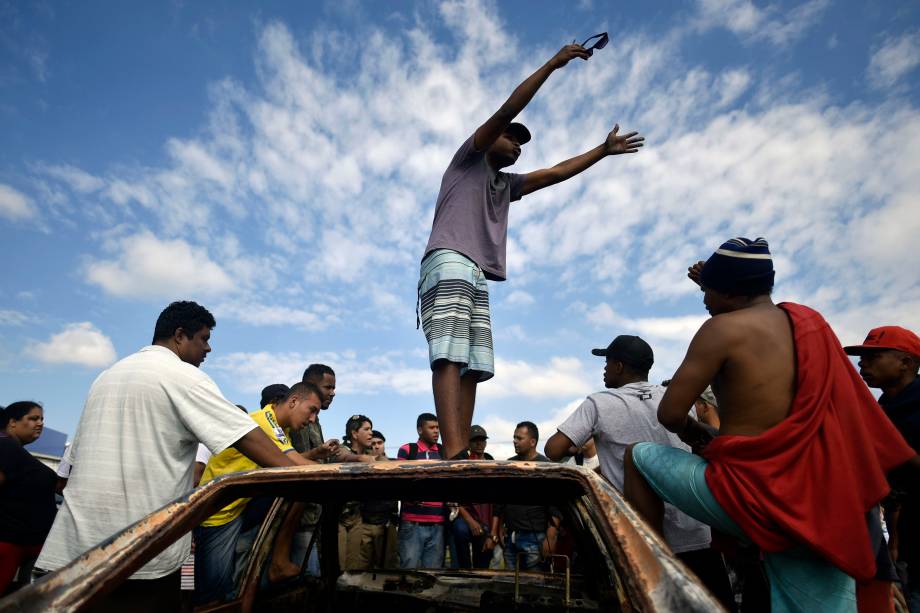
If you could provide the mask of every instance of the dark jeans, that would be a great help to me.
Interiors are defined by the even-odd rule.
[[[701,581],[728,611],[736,611],[737,608],[725,565],[720,553],[710,548],[698,550],[691,551],[675,554],[683,563],[698,576]]]
[[[119,585],[115,590],[87,609],[88,613],[123,613],[127,611],[134,613],[158,613],[170,611],[181,611],[183,607],[181,599],[180,584],[181,569],[159,579],[141,580],[128,580]]]
[[[486,540],[489,532],[489,527],[483,526],[483,535],[478,537],[473,536],[469,526],[462,517],[458,517],[452,523],[451,528],[453,540],[451,552],[457,568],[469,569],[474,568],[488,568],[492,557],[492,551],[481,551]]]

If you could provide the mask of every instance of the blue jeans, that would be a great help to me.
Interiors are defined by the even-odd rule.
[[[545,532],[511,531],[505,541],[503,554],[506,569],[511,570],[516,568],[519,553],[523,552],[521,570],[533,570],[541,567],[542,559],[542,546],[545,539]]]
[[[812,613],[827,612],[841,613],[849,611],[856,612],[855,583],[853,579],[827,561],[802,547],[774,553],[764,552],[764,564],[770,585],[771,611]],[[749,538],[721,507],[712,494],[705,479],[706,459],[672,447],[650,443],[638,443],[632,450],[633,462],[653,490],[665,501],[670,503],[690,516],[746,544],[751,542]]]
[[[421,523],[401,520],[399,525],[398,538],[398,554],[401,569],[432,568],[442,568],[444,563],[444,523]]]
[[[299,566],[303,566],[303,562],[311,539],[316,528],[312,530],[303,530],[295,533],[291,550],[291,561]],[[320,567],[317,549],[317,543],[314,543],[309,555],[307,562],[307,574],[317,577],[320,576]]]
[[[491,551],[482,552],[482,548],[489,532],[489,527],[483,525],[483,535],[478,537],[473,536],[470,527],[462,517],[458,517],[451,523],[451,544],[452,568],[468,569],[473,568],[488,568],[492,555]]]
[[[216,600],[224,600],[232,596],[235,587],[233,581],[235,562],[235,548],[243,523],[243,517],[241,515],[232,521],[224,525],[213,527],[200,526],[194,529],[195,549],[194,573],[195,577],[195,603],[201,604]]]

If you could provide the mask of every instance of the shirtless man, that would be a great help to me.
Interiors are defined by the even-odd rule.
[[[766,240],[737,238],[726,242],[706,261],[690,267],[689,276],[705,291],[704,304],[712,316],[698,331],[658,407],[658,420],[704,457],[663,445],[639,442],[626,452],[624,494],[657,530],[661,530],[663,500],[743,543],[755,543],[763,552],[774,611],[856,611],[855,578],[866,582],[875,576],[875,553],[866,525],[866,513],[886,494],[885,472],[915,456],[862,385],[829,326],[817,312],[797,304],[771,302],[774,268]],[[688,416],[691,407],[710,382],[719,403],[721,424],[718,434]]]

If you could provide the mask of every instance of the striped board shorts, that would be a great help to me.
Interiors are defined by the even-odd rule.
[[[429,347],[429,358],[432,369],[439,360],[462,364],[461,377],[471,370],[480,373],[479,381],[484,381],[494,377],[494,359],[488,290],[485,274],[478,265],[464,255],[452,250],[438,249],[430,253],[422,260],[418,288],[421,311],[421,322]]]

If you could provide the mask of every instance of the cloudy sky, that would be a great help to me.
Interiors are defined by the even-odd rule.
[[[920,223],[920,6],[908,0],[826,0],[634,2],[467,1],[367,3],[349,0],[303,3],[25,3],[0,0],[0,248],[5,265],[0,286],[0,404],[31,397],[44,403],[48,426],[73,433],[88,387],[100,370],[149,343],[156,315],[173,299],[194,299],[214,311],[218,321],[205,369],[233,402],[255,409],[264,384],[295,381],[309,362],[324,361],[338,372],[339,396],[322,419],[328,436],[339,436],[349,414],[367,413],[393,446],[414,439],[414,416],[432,408],[426,344],[415,324],[416,281],[441,175],[454,151],[521,81],[564,44],[607,30],[609,47],[554,74],[522,116],[535,135],[514,169],[526,173],[599,144],[615,122],[648,138],[640,155],[606,159],[583,175],[512,205],[506,282],[491,285],[498,375],[480,388],[476,420],[489,430],[498,455],[507,453],[514,422],[531,418],[548,434],[586,394],[601,388],[602,362],[588,353],[622,332],[643,335],[657,352],[652,380],[669,377],[706,312],[684,269],[733,235],[768,238],[777,267],[776,299],[804,302],[821,310],[844,342],[858,342],[874,325],[897,324],[920,330],[920,270],[915,262]]]

